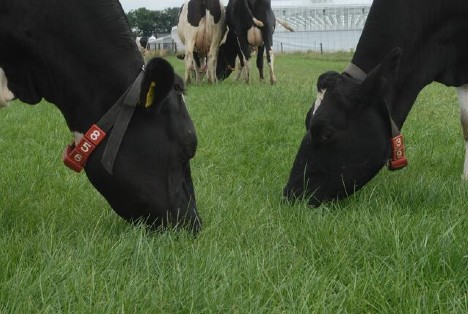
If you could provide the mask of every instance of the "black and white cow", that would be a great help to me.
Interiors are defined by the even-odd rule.
[[[191,69],[195,69],[196,82],[199,81],[200,64],[206,67],[206,75],[209,82],[217,82],[216,71],[217,59],[220,43],[224,35],[225,29],[225,12],[223,4],[220,0],[186,0],[180,11],[177,33],[185,48],[185,82],[191,82],[190,73]],[[193,53],[196,52],[200,61],[197,63]]]
[[[303,139],[291,170],[289,179],[283,194],[290,199],[309,198],[312,205],[317,205],[324,201],[345,197],[358,190],[376,175],[388,160],[392,170],[404,167],[407,163],[404,152],[404,147],[399,130],[404,123],[420,91],[433,81],[457,87],[461,108],[461,121],[468,150],[468,39],[468,0],[429,1],[421,0],[373,0],[366,24],[351,62],[343,73],[328,72],[321,75],[317,84],[318,94],[315,103],[309,111],[306,120],[306,134]],[[468,158],[466,154],[463,177],[468,178]]]
[[[69,166],[78,172],[83,166],[90,181],[119,215],[131,222],[142,221],[154,227],[165,226],[184,226],[198,231],[201,223],[197,213],[194,190],[191,177],[189,161],[194,155],[197,144],[195,131],[184,101],[183,93],[184,87],[182,79],[174,73],[172,66],[165,60],[157,58],[150,61],[142,72],[143,59],[136,45],[123,10],[118,0],[42,1],[28,0],[0,1],[0,65],[8,79],[8,87],[19,100],[31,104],[37,104],[43,98],[56,105],[63,115],[70,130],[78,135],[78,140],[66,149],[65,160]]]
[[[276,77],[274,73],[274,56],[272,48],[273,42],[273,35],[275,27],[275,16],[271,7],[271,0],[229,0],[226,11],[227,34],[223,44],[221,45],[218,60],[218,64],[217,75],[219,79],[224,79],[229,76],[236,66],[236,59],[238,56],[244,75],[244,79],[248,84],[250,77],[250,61],[252,51],[257,50],[257,57],[256,62],[259,73],[260,79],[264,80],[263,67],[263,56],[265,51],[270,71],[270,84],[276,84]]]

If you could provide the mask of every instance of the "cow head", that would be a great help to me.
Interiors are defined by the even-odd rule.
[[[228,29],[225,34],[225,36],[220,46],[218,55],[216,71],[216,76],[219,81],[221,81],[229,77],[232,72],[234,71],[235,67],[236,57],[240,54],[240,50],[235,32]]]
[[[154,226],[186,226],[198,232],[201,222],[197,214],[194,190],[191,175],[189,161],[195,154],[197,142],[194,126],[187,110],[183,94],[184,86],[182,79],[174,73],[172,66],[165,59],[155,58],[146,65],[145,74],[141,86],[140,101],[126,131],[115,162],[112,175],[103,169],[101,158],[107,142],[102,143],[89,159],[85,169],[88,177],[92,183],[102,194],[118,214],[130,221],[141,221]]]
[[[144,61],[137,47],[119,0],[41,1],[20,0],[13,2],[0,2],[0,67],[4,69],[8,82],[8,87],[19,100],[31,104],[39,103],[42,98],[56,105],[63,115],[70,131],[77,134],[84,133],[104,116],[140,73]],[[85,167],[88,178],[119,215],[130,221],[143,221],[155,227],[172,225],[189,227],[196,231],[201,227],[197,214],[189,163],[195,152],[197,142],[194,127],[185,106],[183,94],[183,83],[168,63],[160,58],[148,63],[141,86],[140,106],[136,108],[124,133],[115,161],[112,174],[105,170],[101,160],[112,129],[90,156]]]
[[[359,189],[375,176],[389,158],[390,152],[391,124],[389,110],[391,103],[394,82],[401,53],[399,49],[394,49],[381,64],[374,68],[362,82],[347,75],[334,72],[327,72],[320,76],[317,85],[318,93],[317,100],[307,114],[305,123],[307,132],[303,138],[292,168],[288,182],[284,190],[284,196],[289,199],[306,198],[311,205],[318,205],[324,201],[342,198],[350,195]]]

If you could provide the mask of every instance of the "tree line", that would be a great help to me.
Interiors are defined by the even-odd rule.
[[[174,7],[176,8],[169,8],[159,11],[149,10],[145,8],[141,8],[134,10],[128,11],[127,18],[130,26],[137,36],[145,36],[149,37],[153,35],[164,33],[170,33],[173,26],[177,25],[178,21],[178,17],[180,8]]]

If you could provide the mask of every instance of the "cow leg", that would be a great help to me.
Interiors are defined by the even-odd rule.
[[[238,38],[241,54],[240,58],[244,76],[244,80],[247,84],[249,83],[250,75],[250,64],[251,52],[247,37],[243,36],[239,37]]]
[[[264,45],[260,45],[257,50],[257,58],[256,63],[259,73],[260,80],[263,81],[264,79],[264,73],[263,69],[264,65],[264,61],[263,56],[265,48]]]
[[[461,122],[463,133],[465,141],[465,155],[463,175],[462,178],[468,181],[468,83],[457,88],[457,91],[460,104],[460,108]]]
[[[217,59],[218,54],[219,50],[219,46],[214,43],[212,43],[207,58],[207,69],[206,73],[208,81],[211,83],[216,83],[217,81],[216,73]]]
[[[197,83],[201,81],[203,73],[202,73],[204,68],[206,68],[205,61],[206,63],[206,58],[202,56],[197,52],[196,51],[193,53],[194,59],[193,65],[194,71],[195,79]]]
[[[192,40],[196,38],[193,34],[190,36],[185,36],[193,39],[186,42],[185,49],[185,71],[184,80],[186,84],[191,83],[191,72],[193,71],[195,75],[195,82],[198,83],[199,81],[199,74],[200,66],[204,56],[195,50],[195,42]]]
[[[194,57],[193,50],[193,46],[191,49],[189,45],[189,43],[186,48],[185,57],[184,56],[185,64],[185,69],[184,80],[186,84],[190,83],[191,81],[191,69],[194,68],[196,69],[196,63]],[[197,78],[197,73],[196,76]]]
[[[195,82],[197,83],[201,82],[202,78],[203,78],[202,75],[203,68],[206,68],[206,57],[201,55],[199,54],[201,53],[194,52],[193,66],[194,70],[195,78]]]
[[[267,47],[266,53],[267,61],[270,71],[270,84],[273,85],[276,83],[276,77],[274,73],[274,54],[272,49],[270,48],[272,47]]]
[[[243,58],[242,56],[238,56],[235,61],[235,67],[236,75],[235,80],[239,80],[242,73],[243,67],[244,67],[244,63],[242,58]]]

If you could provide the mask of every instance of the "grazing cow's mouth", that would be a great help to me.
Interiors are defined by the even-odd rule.
[[[175,187],[173,183],[172,185],[170,177],[168,180],[168,186],[172,192],[170,194],[170,210],[166,212],[171,216],[168,219],[169,224],[175,227],[182,227],[191,230],[195,233],[199,232],[201,228],[201,220],[197,212],[196,202],[194,189],[190,174],[189,166],[187,164],[184,168],[185,174],[185,179]]]

